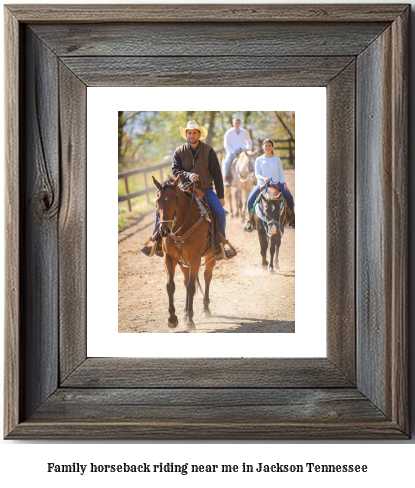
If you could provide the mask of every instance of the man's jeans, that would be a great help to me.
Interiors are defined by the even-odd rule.
[[[230,176],[231,175],[227,173],[229,172],[230,174],[230,166],[232,161],[235,156],[233,153],[226,152],[226,154],[222,163],[223,169],[222,167],[223,173],[225,178],[229,178]]]

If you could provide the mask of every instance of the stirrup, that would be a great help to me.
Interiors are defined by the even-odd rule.
[[[248,221],[245,225],[243,229],[248,232],[250,233],[253,232],[254,228],[253,229],[253,225],[252,223]]]
[[[220,250],[216,255],[216,259],[219,260],[228,260],[236,256],[237,252],[230,242],[228,240],[228,244],[230,248],[229,250],[225,251],[224,247],[222,243],[219,244],[220,248]]]
[[[157,241],[155,241],[149,253],[147,252],[148,250],[149,244],[151,241],[151,239],[149,239],[141,248],[141,252],[142,252],[148,257],[153,257],[156,251],[157,243],[158,245]]]

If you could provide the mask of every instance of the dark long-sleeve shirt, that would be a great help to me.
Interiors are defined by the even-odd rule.
[[[219,162],[215,151],[212,148],[209,152],[209,160],[208,167],[213,177],[214,184],[217,195],[219,199],[224,199],[224,190],[223,179],[221,170]],[[182,161],[177,151],[174,152],[172,163],[172,170],[174,177],[180,176],[181,181],[185,181],[189,180],[191,173],[183,170]],[[195,152],[197,148],[195,150],[189,145],[193,152]]]

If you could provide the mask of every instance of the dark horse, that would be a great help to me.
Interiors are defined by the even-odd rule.
[[[169,311],[168,326],[173,329],[179,324],[175,313],[174,300],[175,285],[174,278],[176,266],[180,262],[182,271],[184,275],[184,283],[186,290],[185,323],[188,329],[194,329],[193,314],[193,301],[196,290],[196,282],[201,264],[202,254],[205,259],[206,268],[204,273],[205,285],[203,319],[211,316],[209,308],[209,288],[212,277],[212,272],[216,262],[214,248],[207,247],[211,224],[201,217],[195,201],[178,188],[179,178],[170,178],[161,184],[153,177],[154,184],[158,188],[157,199],[157,211],[159,215],[159,223],[164,255],[164,261],[167,278],[167,290],[169,298]]]
[[[261,193],[257,204],[255,218],[261,250],[262,262],[262,266],[267,266],[268,262],[266,259],[268,244],[270,244],[270,262],[268,268],[269,272],[274,272],[274,256],[276,250],[276,257],[275,268],[279,270],[279,262],[278,257],[284,228],[288,221],[287,212],[287,205],[283,196],[278,187],[269,186],[266,191]]]

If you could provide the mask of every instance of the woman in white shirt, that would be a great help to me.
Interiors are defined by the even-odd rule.
[[[264,154],[256,159],[255,166],[255,175],[257,180],[257,184],[249,196],[247,201],[248,215],[250,216],[255,200],[260,192],[260,187],[267,183],[271,182],[277,184],[285,199],[289,208],[292,212],[292,216],[290,220],[290,225],[295,228],[294,205],[293,197],[286,183],[280,158],[273,154],[274,142],[270,139],[265,139],[262,144]],[[252,232],[254,220],[252,215],[244,227],[247,232]]]

